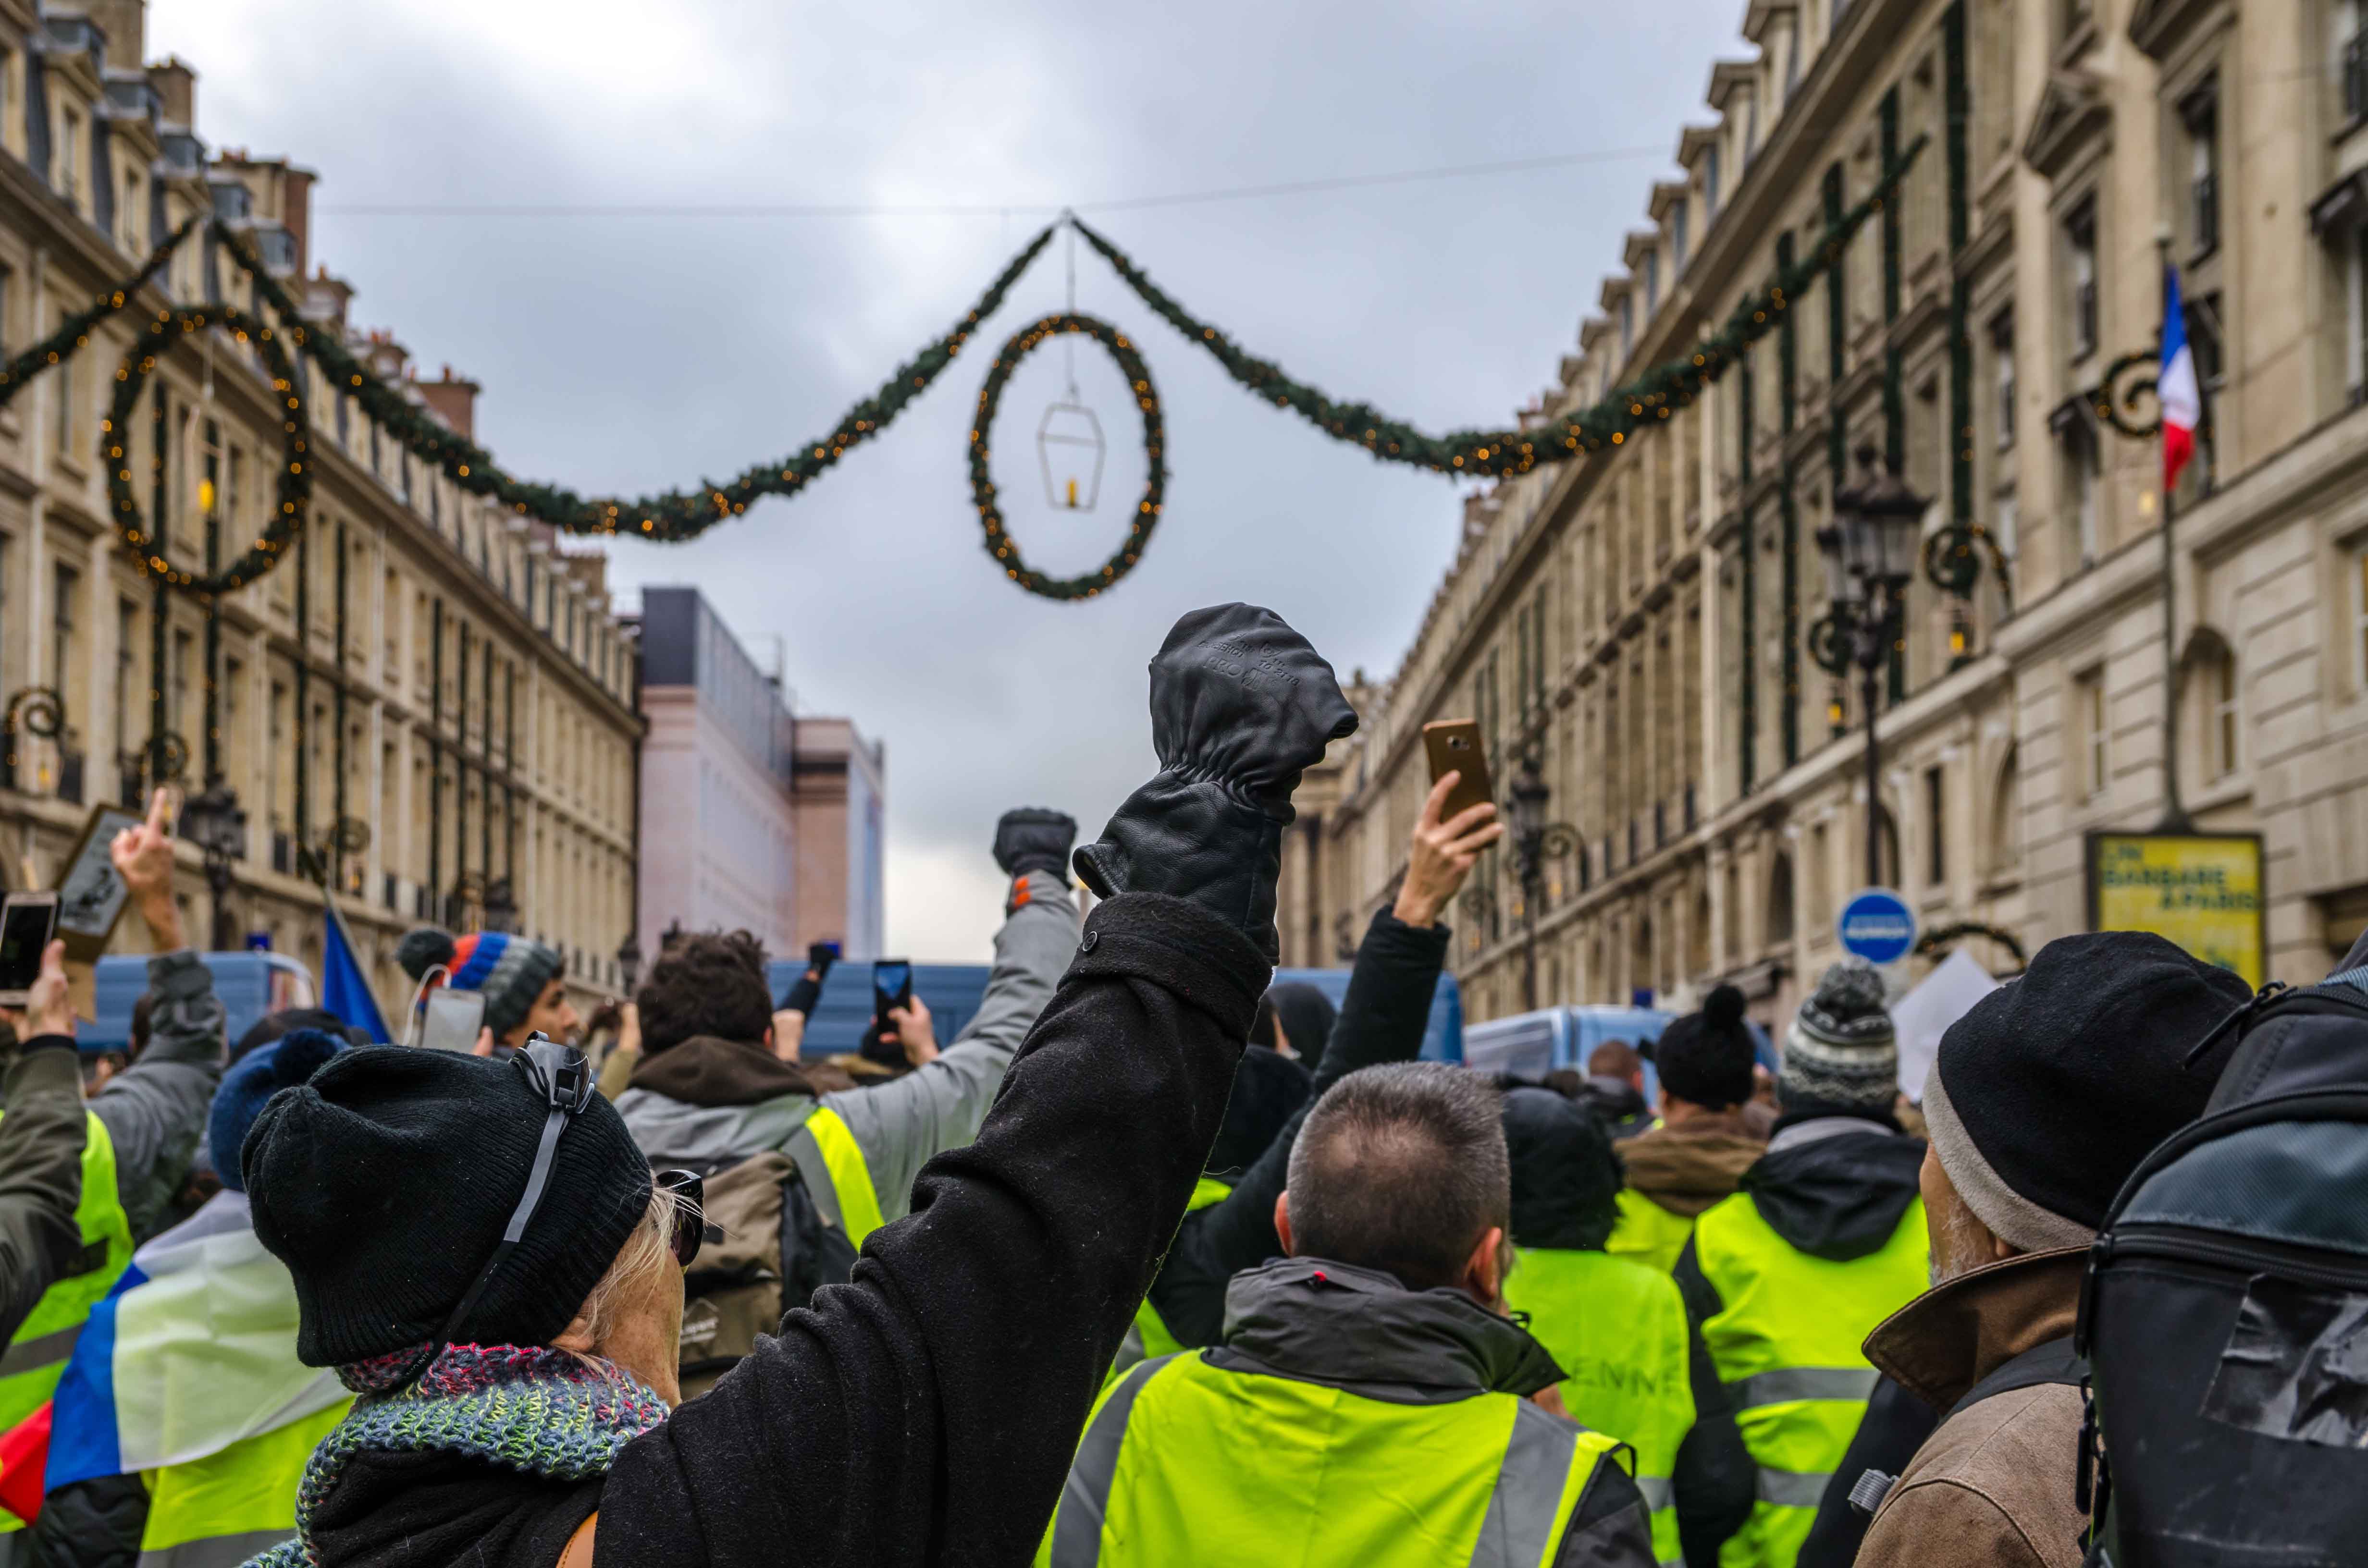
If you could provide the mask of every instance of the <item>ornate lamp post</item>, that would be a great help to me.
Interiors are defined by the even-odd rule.
[[[1577,831],[1567,824],[1545,821],[1545,809],[1552,791],[1543,778],[1539,756],[1533,749],[1524,753],[1509,788],[1505,814],[1514,876],[1520,889],[1523,926],[1523,993],[1525,1012],[1538,1008],[1536,949],[1537,910],[1543,898],[1545,864],[1570,856],[1581,843]],[[1460,904],[1475,920],[1490,914],[1493,901],[1489,891],[1476,883],[1465,891]]]
[[[1852,664],[1860,673],[1866,727],[1867,885],[1882,884],[1880,757],[1877,721],[1882,673],[1898,642],[1904,627],[1907,586],[1918,560],[1918,526],[1930,502],[1911,491],[1898,476],[1878,466],[1876,449],[1868,444],[1857,452],[1864,473],[1860,483],[1834,494],[1835,519],[1816,536],[1827,569],[1830,604],[1827,617],[1810,631],[1810,650],[1818,664],[1839,678]]]
[[[181,816],[182,833],[202,851],[206,877],[211,896],[211,949],[225,951],[236,946],[228,921],[228,894],[233,882],[233,862],[245,851],[247,817],[233,790],[219,779],[185,801]]]
[[[622,991],[630,997],[636,988],[643,956],[636,937],[630,932],[615,954],[619,968]]]
[[[507,876],[493,881],[485,890],[483,905],[483,929],[507,933],[514,931],[519,912],[515,897],[511,880]]]

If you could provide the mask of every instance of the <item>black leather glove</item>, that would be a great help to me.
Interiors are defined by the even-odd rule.
[[[1040,808],[1021,808],[1006,812],[997,824],[993,850],[995,859],[1007,877],[1016,880],[1031,872],[1045,872],[1065,883],[1070,853],[1076,835],[1076,822],[1065,813]]]
[[[1280,955],[1274,918],[1281,828],[1294,819],[1291,797],[1304,769],[1322,760],[1329,742],[1354,733],[1358,718],[1340,693],[1333,670],[1303,638],[1270,610],[1237,603],[1192,611],[1179,619],[1150,666],[1152,733],[1162,770],[1121,805],[1099,841],[1076,852],[1075,869],[1098,896],[1152,891],[1191,900],[1243,931],[1273,962]]]
[[[793,983],[780,1003],[780,1009],[796,1011],[811,1017],[818,1001],[823,983],[837,957],[828,943],[810,944],[808,968]]]

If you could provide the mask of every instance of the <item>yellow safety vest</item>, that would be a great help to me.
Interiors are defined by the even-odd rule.
[[[1694,1228],[1695,1220],[1674,1212],[1633,1188],[1624,1188],[1617,1194],[1618,1219],[1604,1249],[1612,1256],[1630,1258],[1666,1275],[1672,1270]]]
[[[1567,1414],[1584,1426],[1626,1443],[1635,1451],[1635,1479],[1650,1510],[1655,1557],[1665,1565],[1683,1560],[1670,1492],[1677,1451],[1694,1421],[1684,1305],[1675,1282],[1667,1273],[1598,1251],[1522,1248],[1502,1288],[1507,1307],[1527,1315],[1527,1327],[1567,1374],[1558,1386]]]
[[[351,1409],[347,1399],[301,1420],[237,1443],[203,1459],[142,1473],[151,1497],[137,1568],[236,1568],[252,1557],[294,1537],[296,1494],[306,1464],[318,1445]]]
[[[838,1221],[851,1244],[860,1248],[867,1237],[885,1222],[874,1181],[860,1147],[846,1121],[835,1111],[817,1104],[791,1141],[791,1156],[804,1171],[809,1163],[799,1158],[798,1140],[809,1140],[829,1177],[832,1191],[827,1197],[837,1204]]]
[[[1590,1477],[1622,1450],[1614,1439],[1554,1417],[1508,1393],[1483,1393],[1444,1403],[1394,1403],[1307,1381],[1217,1368],[1196,1351],[1142,1363],[1105,1392],[1089,1423],[1054,1517],[1034,1561],[1038,1568],[1167,1568],[1167,1564],[1338,1563],[1367,1568],[1437,1568],[1465,1563],[1549,1568]]]
[[[1819,1258],[1793,1247],[1764,1221],[1748,1193],[1738,1193],[1702,1213],[1694,1230],[1695,1259],[1723,1305],[1701,1325],[1703,1342],[1735,1408],[1743,1440],[1758,1469],[1756,1504],[1743,1528],[1721,1549],[1721,1568],[1792,1568],[1815,1518],[1827,1483],[1856,1433],[1878,1375],[1860,1349],[1871,1329],[1924,1290],[1929,1283],[1928,1238],[1921,1198],[1912,1200],[1890,1237],[1877,1252],[1846,1262]]]
[[[133,1248],[129,1220],[120,1201],[113,1144],[103,1120],[86,1110],[86,1135],[75,1214],[84,1247],[75,1269],[51,1284],[0,1355],[0,1432],[14,1427],[51,1398],[93,1307],[105,1298],[130,1262]],[[24,1528],[23,1521],[0,1508],[0,1535]]]
[[[1190,1348],[1177,1340],[1147,1297],[1138,1305],[1133,1323],[1105,1379],[1105,1388],[1139,1362]],[[1223,1181],[1204,1175],[1198,1179],[1187,1205],[1187,1214],[1216,1205],[1229,1196],[1233,1188]]]

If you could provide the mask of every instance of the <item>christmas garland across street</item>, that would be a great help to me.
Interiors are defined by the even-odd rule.
[[[272,569],[305,522],[310,499],[310,423],[289,347],[306,355],[388,437],[464,489],[572,534],[689,540],[767,496],[794,496],[857,445],[875,437],[941,375],[1060,227],[1049,224],[1015,255],[961,320],[848,411],[829,434],[729,481],[634,498],[587,498],[564,486],[517,480],[475,444],[427,414],[325,331],[314,330],[236,230],[215,219],[208,232],[249,278],[268,317],[220,304],[163,310],[149,321],[117,375],[117,395],[100,433],[111,505],[122,542],[145,572],[201,598],[234,591]],[[970,443],[970,479],[987,551],[1010,581],[1038,597],[1071,601],[1096,597],[1135,566],[1163,510],[1166,479],[1164,421],[1148,369],[1133,339],[1108,323],[1073,312],[1037,320],[1006,343],[983,386]],[[1064,217],[1148,308],[1212,356],[1241,386],[1383,460],[1449,473],[1501,478],[1622,443],[1634,429],[1669,418],[1736,363],[1816,278],[1836,264],[1852,235],[1891,196],[1927,142],[1919,135],[1856,205],[1833,218],[1814,244],[1685,354],[1653,367],[1600,401],[1527,429],[1464,430],[1432,437],[1363,403],[1338,403],[1246,351],[1165,293],[1112,242],[1071,214]],[[1124,537],[1103,565],[1076,577],[1051,578],[1026,564],[1006,527],[989,469],[991,426],[1011,372],[1030,350],[1064,333],[1087,335],[1111,353],[1142,414],[1148,479]],[[255,346],[285,407],[278,509],[264,530],[228,564],[200,573],[171,560],[132,492],[128,439],[140,390],[171,344],[217,330]],[[165,239],[136,270],[39,344],[0,367],[0,407],[35,375],[86,348],[96,325],[120,312],[162,269],[200,221],[192,219]]]

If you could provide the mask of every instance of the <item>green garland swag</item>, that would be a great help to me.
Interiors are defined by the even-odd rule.
[[[110,506],[123,543],[145,574],[160,574],[167,584],[205,597],[233,592],[270,570],[303,524],[310,500],[309,426],[296,374],[282,340],[285,335],[227,304],[166,311],[151,321],[135,343],[119,376],[108,415],[101,428]],[[128,435],[142,388],[171,342],[218,327],[231,332],[239,345],[255,344],[263,358],[274,391],[283,401],[283,461],[278,478],[278,506],[260,535],[226,568],[197,574],[175,566],[165,554],[157,529],[143,516],[133,493]]]
[[[982,388],[968,450],[973,502],[978,508],[986,549],[1010,579],[1030,593],[1062,601],[1092,597],[1124,576],[1137,562],[1163,510],[1166,480],[1164,423],[1148,367],[1129,337],[1108,323],[1075,312],[1043,317],[1014,335],[999,352]],[[1142,414],[1148,470],[1144,489],[1125,539],[1099,568],[1069,579],[1048,578],[1028,566],[1006,528],[988,466],[991,428],[1005,385],[1022,359],[1055,335],[1081,335],[1106,347],[1116,362]]]
[[[1009,261],[963,318],[850,410],[828,436],[728,482],[632,499],[588,499],[569,488],[514,479],[483,449],[424,414],[327,333],[316,333],[238,233],[216,219],[208,231],[250,278],[279,325],[224,305],[165,310],[153,320],[117,374],[118,391],[103,433],[112,505],[126,549],[169,585],[204,597],[233,591],[272,569],[304,522],[310,497],[309,422],[286,345],[299,348],[390,437],[469,491],[578,536],[631,534],[668,542],[691,539],[766,495],[794,496],[858,444],[875,437],[940,375],[1050,242],[1059,224],[1048,225]],[[1130,339],[1104,322],[1074,313],[1042,318],[1008,342],[983,388],[971,445],[972,490],[989,551],[1014,583],[1043,597],[1092,597],[1134,566],[1165,505],[1164,426],[1147,368]],[[1065,217],[1153,311],[1211,352],[1239,383],[1383,460],[1482,476],[1504,476],[1623,442],[1629,433],[1688,404],[1765,333],[1896,189],[1928,140],[1919,135],[1856,206],[1828,222],[1818,242],[1683,356],[1651,368],[1600,402],[1531,430],[1462,430],[1433,437],[1364,403],[1338,403],[1245,351],[1167,297],[1115,244],[1071,214]],[[1143,411],[1150,475],[1126,539],[1101,567],[1075,578],[1051,579],[1027,566],[1005,527],[987,467],[989,426],[1010,372],[1028,351],[1063,332],[1092,336],[1115,357]],[[127,431],[140,389],[169,343],[218,326],[256,344],[287,409],[279,508],[261,535],[229,565],[202,574],[174,564],[131,494]],[[120,311],[161,270],[200,220],[190,219],[159,244],[136,272],[0,370],[0,407],[34,374],[87,347],[92,327]]]
[[[1381,460],[1458,473],[1495,476],[1525,473],[1537,465],[1621,444],[1637,426],[1669,417],[1671,408],[1685,406],[1772,326],[1791,301],[1836,262],[1858,228],[1880,210],[1928,140],[1919,135],[1860,202],[1828,224],[1804,258],[1782,268],[1763,290],[1742,301],[1717,332],[1696,342],[1690,355],[1655,366],[1592,406],[1570,412],[1534,430],[1464,430],[1433,437],[1362,403],[1338,403],[1312,387],[1294,381],[1275,365],[1248,354],[1217,329],[1197,319],[1162,290],[1111,242],[1073,215],[1068,220],[1147,306],[1189,338],[1206,348],[1237,382],[1280,407],[1290,407],[1329,436],[1360,445]]]

